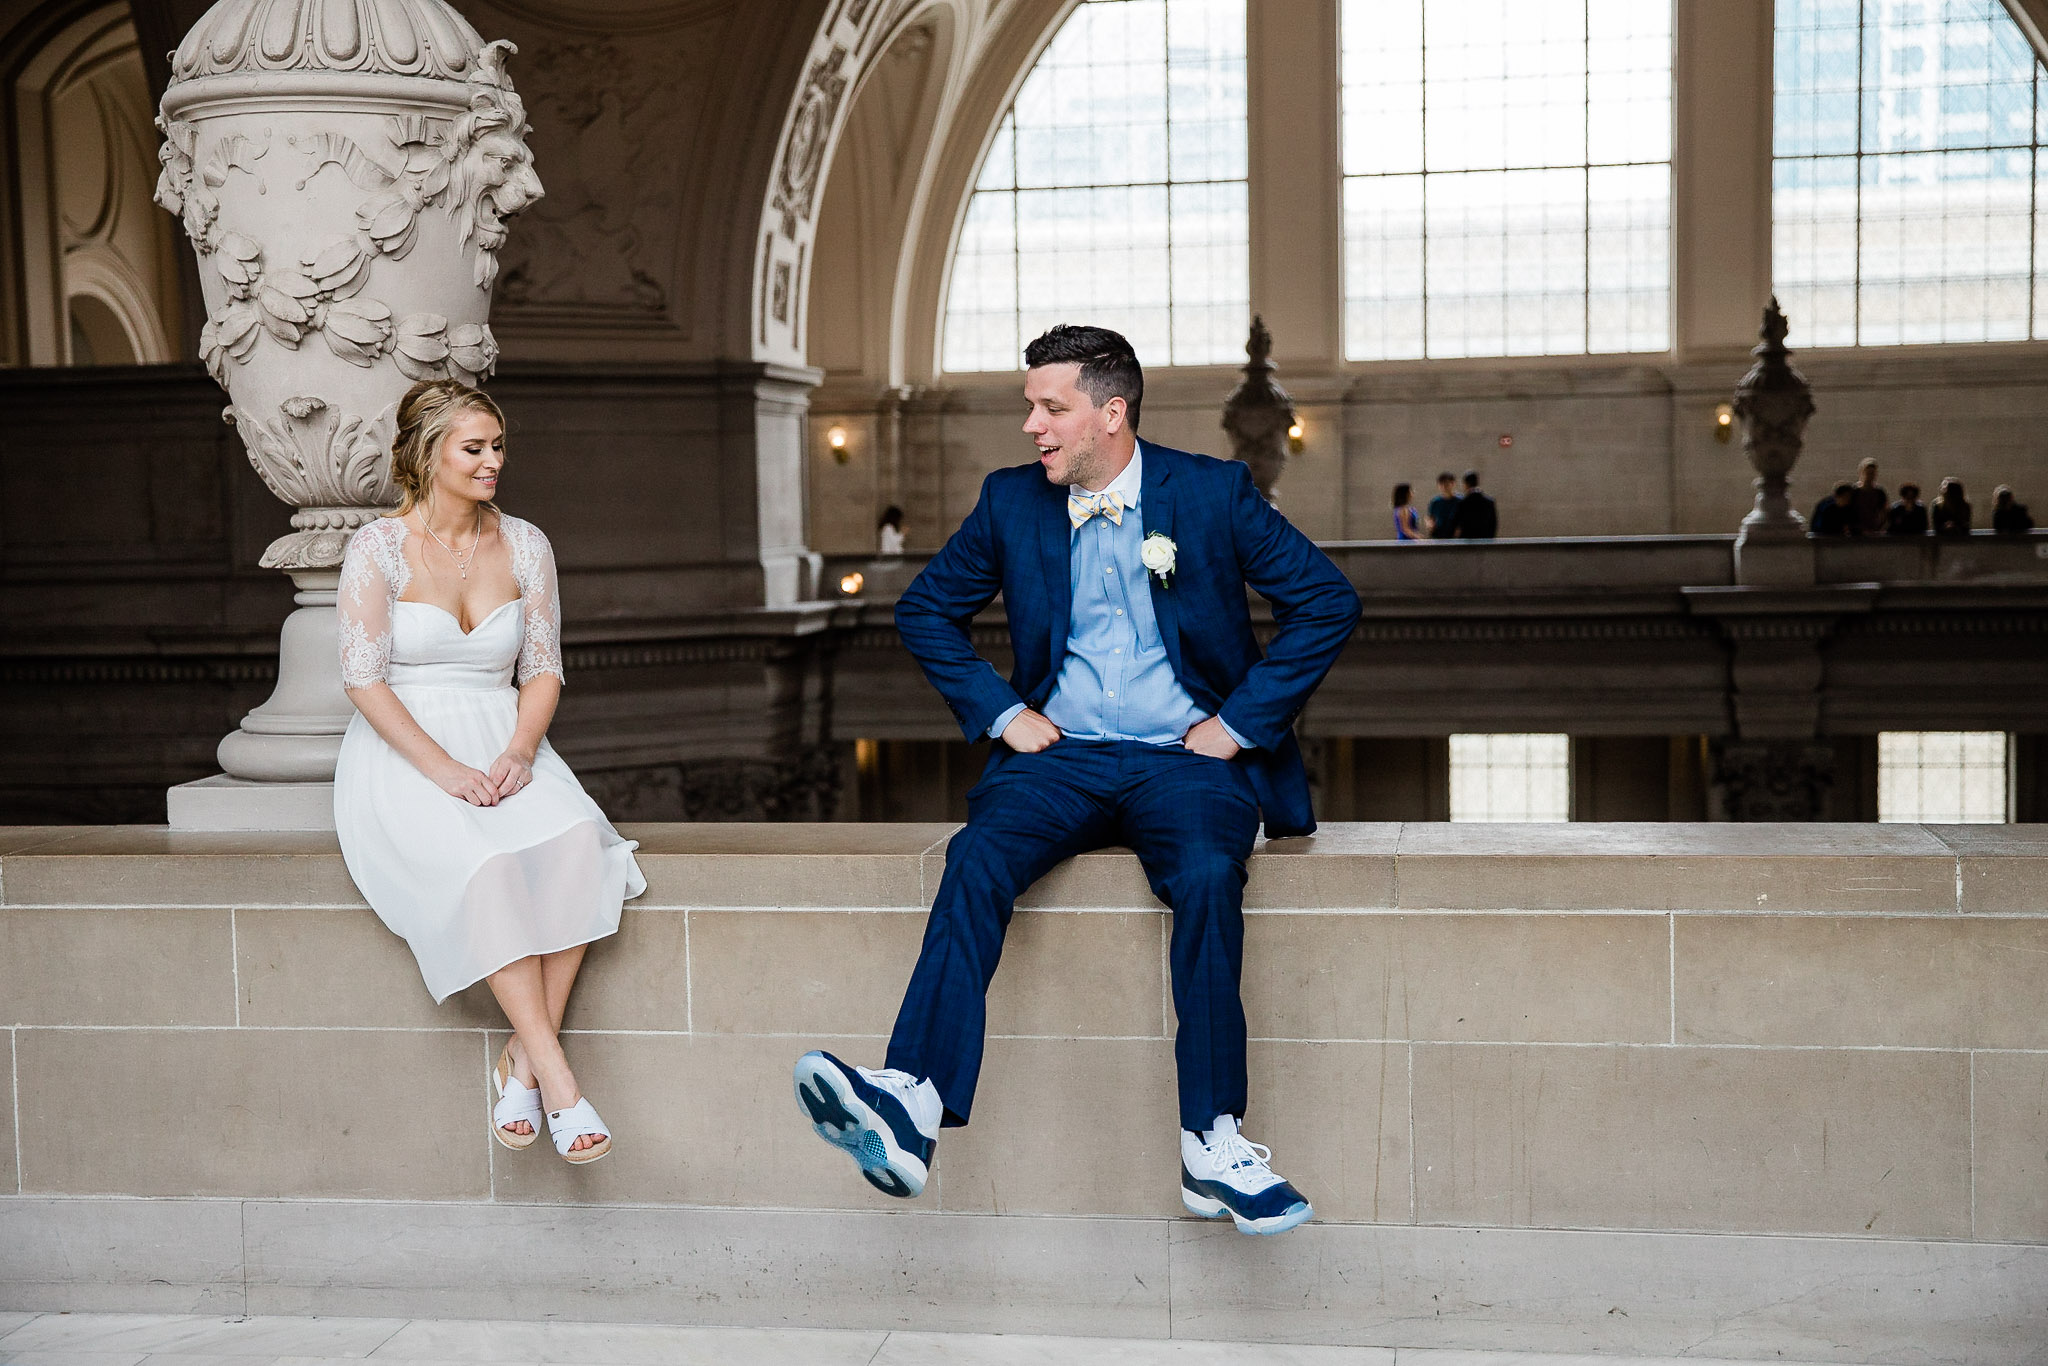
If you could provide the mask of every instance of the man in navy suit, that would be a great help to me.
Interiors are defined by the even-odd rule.
[[[949,841],[945,872],[882,1070],[855,1067],[816,1051],[796,1065],[797,1099],[821,1137],[852,1154],[871,1184],[897,1197],[921,1193],[940,1127],[967,1123],[982,1058],[986,997],[1016,897],[1063,859],[1118,843],[1135,850],[1155,895],[1173,909],[1171,955],[1185,1207],[1210,1218],[1229,1213],[1244,1232],[1280,1233],[1309,1219],[1311,1207],[1237,1131],[1247,1103],[1246,1023],[1239,996],[1246,866],[1262,817],[1268,837],[1306,835],[1316,828],[1293,722],[1358,623],[1359,599],[1336,566],[1258,494],[1245,464],[1179,452],[1137,439],[1143,372],[1127,340],[1105,328],[1057,326],[1027,347],[1025,394],[1038,463],[992,473],[968,518],[898,602],[899,634],[969,736],[997,742],[969,799],[969,823]],[[1001,592],[1016,663],[1007,681],[972,650],[969,624]],[[1250,625],[1247,584],[1270,602],[1279,629],[1263,655]]]

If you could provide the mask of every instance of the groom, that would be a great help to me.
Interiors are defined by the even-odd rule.
[[[1017,896],[1063,859],[1111,844],[1133,848],[1156,896],[1172,908],[1171,965],[1185,1207],[1209,1218],[1229,1213],[1246,1233],[1281,1233],[1311,1218],[1311,1207],[1236,1128],[1247,1106],[1246,1024],[1239,996],[1246,866],[1261,819],[1271,837],[1309,834],[1316,827],[1292,722],[1337,657],[1359,617],[1359,599],[1335,565],[1256,493],[1247,465],[1172,450],[1137,439],[1144,377],[1129,342],[1105,328],[1059,325],[1026,347],[1026,433],[1036,441],[1039,462],[992,473],[968,518],[898,602],[899,635],[970,736],[998,741],[968,801],[969,821],[949,842],[944,875],[882,1071],[850,1066],[820,1051],[796,1064],[797,1099],[823,1139],[853,1154],[870,1184],[902,1198],[921,1194],[941,1126],[967,1123],[982,1059],[987,991]],[[971,648],[969,623],[1001,592],[1016,662],[1007,682]],[[1248,617],[1247,584],[1269,601],[1279,628],[1263,658]]]

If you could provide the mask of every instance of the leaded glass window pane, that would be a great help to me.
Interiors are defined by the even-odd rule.
[[[1569,736],[1562,734],[1533,734],[1456,734],[1449,736],[1451,820],[1456,821],[1495,822],[1550,822],[1570,819]]]
[[[1350,360],[1659,351],[1670,345],[1670,17],[1668,5],[1631,0],[1528,3],[1524,0],[1344,0],[1345,350]]]
[[[2043,335],[2038,270],[2040,219],[2041,69],[2029,45],[1998,0],[1780,0],[1776,13],[1773,276],[1775,290],[1808,345],[1886,345],[2026,339]]]
[[[1886,732],[1879,735],[1879,819],[1884,822],[2001,823],[2008,819],[2008,736],[2002,732]]]
[[[990,145],[956,247],[943,327],[943,368],[951,372],[1019,369],[1023,344],[1058,322],[1088,322],[1121,330],[1148,364],[1214,364],[1239,360],[1249,313],[1249,204],[1247,188],[1246,0],[1086,0],[1067,19],[1026,79]]]

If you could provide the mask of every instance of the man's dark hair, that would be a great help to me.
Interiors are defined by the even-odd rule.
[[[1909,501],[1918,497],[1921,491],[1919,485],[1912,483],[1901,484],[1899,491],[1901,499]]]
[[[1480,476],[1478,470],[1467,470],[1463,477],[1463,483],[1468,489],[1477,487],[1480,482]]]
[[[1455,484],[1457,478],[1450,472],[1446,471],[1440,473],[1437,477],[1437,483],[1441,484],[1446,483],[1451,483]]]
[[[1838,498],[1849,496],[1853,496],[1855,492],[1855,486],[1848,483],[1841,483],[1836,486],[1834,492],[1834,496]]]
[[[1114,331],[1094,326],[1060,324],[1038,337],[1025,348],[1024,357],[1028,369],[1073,362],[1081,367],[1076,384],[1098,408],[1115,396],[1126,400],[1129,426],[1134,433],[1138,428],[1144,385],[1142,369],[1128,340]]]

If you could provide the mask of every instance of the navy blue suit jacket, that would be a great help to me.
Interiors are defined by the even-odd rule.
[[[1234,760],[1247,768],[1270,837],[1308,834],[1315,828],[1308,784],[1292,722],[1337,658],[1360,617],[1358,596],[1334,564],[1257,493],[1247,465],[1174,450],[1143,442],[1143,531],[1164,533],[1177,543],[1177,567],[1168,586],[1148,575],[1162,639],[1175,675],[1192,700],[1256,745]],[[974,511],[900,598],[894,613],[900,636],[971,739],[981,739],[999,715],[1020,701],[1042,711],[1058,678],[1069,633],[1072,595],[1067,487],[1050,483],[1036,463],[996,471],[985,480]],[[969,624],[1001,592],[1016,664],[1007,682],[972,649]],[[1247,584],[1270,602],[1279,630],[1263,655],[1250,625]],[[1012,752],[998,741],[989,764],[1002,763]]]

